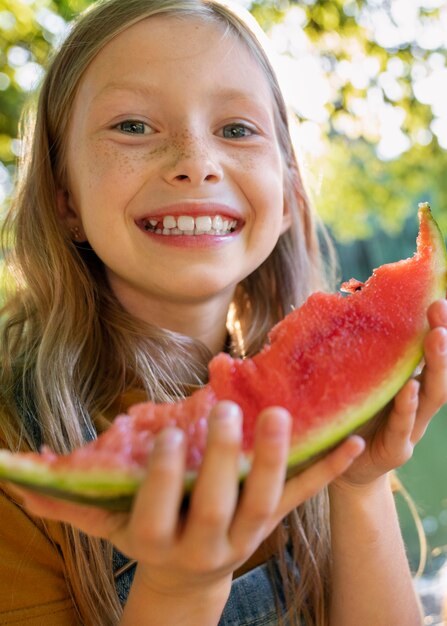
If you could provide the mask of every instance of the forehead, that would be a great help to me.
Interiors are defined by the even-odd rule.
[[[105,45],[89,65],[80,82],[81,91],[93,98],[128,82],[135,83],[149,81],[154,88],[159,87],[166,91],[182,84],[187,92],[199,83],[211,88],[219,86],[250,93],[260,100],[266,98],[271,102],[272,92],[266,74],[255,54],[241,37],[218,20],[211,20],[190,16],[159,15],[144,19],[121,32]]]

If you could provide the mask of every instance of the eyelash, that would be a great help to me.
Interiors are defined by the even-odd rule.
[[[255,133],[253,129],[242,123],[231,123],[226,125],[222,127],[222,137],[230,139],[243,139],[251,136]],[[245,133],[244,135],[240,135],[225,137],[225,129],[239,129],[244,131]]]
[[[150,134],[145,130],[151,128],[146,123],[139,120],[124,120],[115,126],[119,131],[125,134],[137,135],[141,135]],[[129,132],[129,130],[124,130],[124,125],[128,125],[134,128],[138,126],[143,128],[143,132]]]
[[[254,130],[243,123],[231,123],[223,126],[220,131],[221,135],[223,138],[236,140],[250,137],[255,134]],[[124,134],[137,135],[143,135],[150,134],[147,130],[151,127],[143,121],[129,119],[119,123],[114,127]],[[243,131],[243,134],[235,134],[226,136],[225,131],[230,128],[230,132],[235,132]],[[144,132],[134,132],[137,127]],[[125,130],[125,126],[127,126],[128,130]]]

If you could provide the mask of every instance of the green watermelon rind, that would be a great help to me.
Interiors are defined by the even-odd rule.
[[[137,474],[126,474],[122,471],[104,470],[97,467],[86,470],[58,470],[54,472],[47,466],[37,460],[28,459],[24,460],[7,451],[0,450],[0,477],[40,493],[78,503],[99,506],[106,509],[123,511],[131,509],[132,502],[144,476],[144,472]],[[421,360],[423,353],[422,345],[423,333],[418,345],[404,355],[396,366],[398,374],[385,385],[380,385],[373,393],[375,400],[372,404],[370,392],[362,404],[347,412],[342,411],[331,419],[330,427],[320,427],[314,431],[309,431],[304,439],[298,442],[292,441],[287,464],[287,475],[292,476],[298,473],[316,457],[334,447],[344,439],[366,423],[384,407],[410,377]],[[249,458],[241,459],[240,480],[244,480],[249,472],[250,466]],[[185,492],[190,493],[196,476],[195,472],[188,472],[185,476]]]
[[[28,459],[5,450],[0,450],[0,477],[18,485],[39,493],[83,504],[95,504],[104,508],[115,510],[128,510],[143,477],[143,472],[140,476],[111,470],[105,471],[101,469],[92,468],[84,471],[62,470],[55,471],[38,460]]]
[[[144,478],[144,470],[132,474],[116,470],[106,470],[92,467],[87,470],[58,469],[55,471],[40,461],[17,455],[7,450],[0,450],[0,478],[35,492],[76,503],[97,506],[105,509],[117,511],[129,511],[136,494]],[[184,489],[186,498],[190,494],[197,476],[196,471],[186,471],[184,478]],[[241,457],[240,466],[240,476],[242,481],[248,473],[250,464],[247,458]]]
[[[131,505],[144,477],[144,471],[129,473],[118,470],[106,470],[92,467],[86,470],[59,469],[55,471],[40,461],[16,455],[6,450],[0,450],[0,478],[44,495],[52,496],[81,504],[95,505],[105,509],[126,511],[130,509]],[[195,473],[188,471],[185,475],[185,490],[190,491],[195,479]]]
[[[44,494],[83,504],[93,505],[112,510],[128,511],[144,476],[144,470],[125,473],[121,470],[94,468],[83,470],[58,469],[54,471],[38,459],[25,458],[0,449],[0,478]],[[332,416],[327,427],[321,426],[307,433],[303,439],[292,441],[288,461],[288,477],[296,474],[314,460],[334,447],[352,433],[358,430],[385,407],[412,375],[423,356],[423,340],[428,328],[428,322],[413,339],[405,352],[394,366],[392,375],[388,381],[365,393],[364,400]],[[447,287],[447,255],[443,237],[427,203],[421,203],[419,207],[420,215],[425,215],[431,232],[431,240],[436,249],[431,263],[433,285],[425,300],[425,308],[436,299],[445,298]],[[241,457],[240,480],[244,480],[250,469],[250,456]],[[188,472],[185,476],[185,494],[187,499],[195,480],[196,472]]]
[[[76,490],[96,496],[100,496],[103,489],[108,489],[108,495],[120,495],[124,493],[132,493],[140,483],[143,473],[139,476],[135,474],[126,473],[121,470],[99,470],[92,468],[87,470],[59,469],[55,472],[48,466],[38,460],[28,459],[0,449],[0,477],[17,480],[27,484],[33,483],[36,487],[57,487],[75,492]],[[95,477],[94,484],[91,476]]]
[[[382,410],[397,393],[411,376],[423,356],[423,351],[420,347],[417,351],[412,350],[410,354],[402,359],[396,367],[402,366],[399,375],[392,379],[385,385],[380,385],[376,390],[373,403],[369,394],[363,404],[357,406],[353,409],[341,412],[336,416],[331,417],[330,425],[313,430],[309,430],[304,440],[298,444],[292,444],[288,460],[289,475],[293,475],[295,467],[299,469],[301,464],[314,457],[323,451],[328,450],[356,431]]]

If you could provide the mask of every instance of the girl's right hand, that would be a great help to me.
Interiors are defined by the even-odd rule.
[[[349,438],[324,458],[298,475],[285,482],[286,465],[290,435],[290,415],[282,408],[269,408],[259,416],[252,467],[240,493],[238,480],[241,437],[241,413],[236,404],[221,401],[214,409],[210,418],[208,443],[202,466],[186,513],[181,512],[185,463],[185,446],[181,431],[170,428],[159,434],[149,461],[147,475],[137,495],[131,513],[117,513],[60,501],[17,489],[24,500],[24,505],[32,514],[69,523],[90,535],[99,536],[111,541],[121,552],[138,561],[140,577],[150,589],[159,593],[173,593],[179,589],[200,590],[230,580],[233,572],[244,563],[287,514],[346,470],[363,449],[364,441],[355,436]]]

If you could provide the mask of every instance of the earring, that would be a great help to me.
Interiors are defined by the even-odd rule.
[[[75,227],[70,227],[69,231],[73,240],[77,241],[81,240],[81,232],[78,226],[73,226]]]

